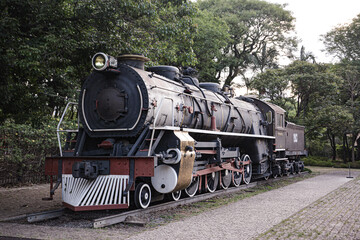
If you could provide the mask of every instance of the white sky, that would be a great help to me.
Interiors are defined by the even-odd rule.
[[[303,41],[299,43],[299,52],[302,45],[304,45],[306,52],[311,52],[315,55],[317,62],[330,62],[334,60],[332,56],[329,56],[325,53],[321,51],[325,48],[320,39],[321,35],[325,34],[340,24],[350,23],[360,12],[360,0],[266,0],[267,2],[283,4],[285,3],[289,4],[284,9],[291,11],[296,20],[295,24],[296,26],[297,37]]]

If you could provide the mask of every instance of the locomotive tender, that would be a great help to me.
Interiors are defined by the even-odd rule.
[[[178,68],[170,66],[149,67],[145,72],[143,63],[150,59],[139,55],[122,55],[116,59],[103,53],[97,53],[92,60],[94,71],[83,84],[78,105],[79,126],[78,130],[61,130],[59,122],[58,129],[60,156],[46,158],[45,174],[58,177],[55,187],[51,184],[50,197],[61,182],[63,203],[67,207],[76,211],[127,208],[132,204],[139,208],[147,208],[152,201],[161,200],[166,196],[178,201],[182,193],[190,197],[201,191],[213,192],[218,188],[227,189],[230,185],[239,186],[243,180],[247,185],[253,178],[267,178],[301,171],[304,166],[299,157],[305,155],[304,144],[304,127],[285,122],[285,111],[278,106],[253,98],[240,97],[234,98],[230,89],[221,90],[216,83],[200,83],[187,71],[180,73]],[[62,149],[59,132],[67,131],[67,139],[64,149]]]

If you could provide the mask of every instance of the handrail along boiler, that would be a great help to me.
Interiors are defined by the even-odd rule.
[[[299,156],[305,155],[304,144],[304,127],[284,121],[284,110],[277,106],[254,98],[239,97],[235,98],[229,89],[220,90],[218,83],[199,83],[189,69],[181,74],[178,68],[171,66],[156,66],[144,70],[144,62],[150,60],[143,56],[126,54],[116,58],[103,53],[94,54],[92,61],[94,70],[82,85],[78,106],[79,124],[78,130],[60,130],[61,121],[58,126],[58,132],[67,131],[67,142],[63,150],[59,135],[60,156],[46,158],[45,174],[58,176],[55,187],[51,186],[51,197],[61,182],[62,199],[65,206],[76,211],[127,208],[132,204],[139,208],[147,208],[150,203],[168,197],[178,201],[182,193],[190,197],[199,192],[212,192],[219,188],[227,189],[230,185],[239,186],[243,181],[247,184],[254,178],[267,178],[301,171],[304,166]]]

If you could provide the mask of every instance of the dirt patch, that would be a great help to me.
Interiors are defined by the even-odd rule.
[[[0,220],[12,217],[41,211],[45,211],[62,207],[61,198],[61,189],[58,189],[54,196],[54,200],[50,201],[43,201],[42,198],[45,197],[49,197],[49,184],[43,184],[39,185],[34,185],[15,188],[0,188]]]

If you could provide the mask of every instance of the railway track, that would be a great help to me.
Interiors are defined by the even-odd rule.
[[[206,200],[215,197],[238,192],[243,190],[270,183],[281,181],[286,179],[293,178],[307,174],[307,172],[300,173],[302,174],[291,175],[287,177],[266,180],[260,180],[250,183],[247,185],[241,185],[238,187],[233,187],[226,189],[218,190],[212,193],[206,193],[200,194],[190,198],[189,197],[180,199],[177,201],[173,201],[162,203],[157,204],[149,207],[145,209],[140,209],[132,210],[104,217],[97,218],[92,221],[92,228],[100,228],[112,225],[123,222],[135,224],[142,225],[146,224],[146,222],[139,222],[136,217],[148,214],[153,212],[165,210]],[[66,210],[63,208],[53,210],[35,213],[21,215],[1,220],[3,222],[10,221],[14,221],[26,218],[28,223],[34,223],[48,220],[60,217],[63,215]]]

